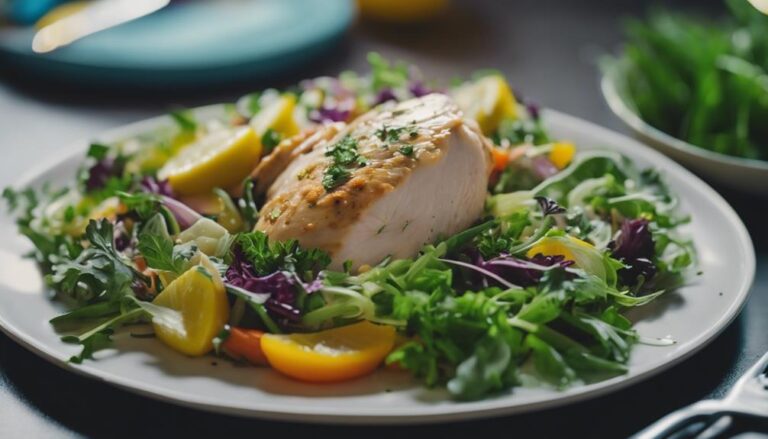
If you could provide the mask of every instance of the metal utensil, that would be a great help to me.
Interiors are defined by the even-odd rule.
[[[34,37],[32,44],[33,51],[40,53],[50,52],[84,37],[92,34],[150,14],[168,5],[171,0],[95,0],[92,4],[81,10],[41,29]]]
[[[768,418],[768,376],[766,368],[768,367],[768,352],[744,374],[723,400],[704,400],[676,411],[660,419],[650,426],[636,434],[633,438],[638,439],[648,439],[667,438],[698,423],[698,433],[702,432],[726,416],[737,416],[755,418]]]

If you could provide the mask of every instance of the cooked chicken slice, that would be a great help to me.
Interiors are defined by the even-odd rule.
[[[323,147],[327,141],[331,139],[344,127],[344,123],[336,123],[310,128],[280,142],[270,154],[263,158],[251,174],[256,183],[255,192],[260,193],[265,192],[288,166],[292,162],[300,155],[308,153],[316,147]]]
[[[381,106],[360,117],[324,146],[297,157],[274,182],[267,194],[268,199],[256,228],[275,240],[297,239],[303,247],[326,249],[332,256],[332,268],[339,269],[346,260],[352,260],[354,267],[376,264],[386,257],[402,258],[414,256],[423,245],[458,232],[471,225],[482,213],[491,166],[490,145],[474,122],[464,120],[458,107],[445,95],[433,94],[394,105]]]

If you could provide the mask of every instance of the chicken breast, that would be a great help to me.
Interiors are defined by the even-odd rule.
[[[333,269],[340,269],[345,261],[350,260],[354,267],[377,264],[388,256],[396,258],[412,257],[426,244],[458,232],[468,227],[482,215],[491,166],[490,145],[475,123],[463,119],[461,112],[447,95],[432,94],[396,104],[380,106],[357,119],[327,142],[317,142],[314,149],[296,158],[275,181],[267,192],[267,200],[256,228],[275,240],[297,239],[303,247],[323,249],[331,254]]]

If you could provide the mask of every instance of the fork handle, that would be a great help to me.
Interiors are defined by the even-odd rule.
[[[715,415],[725,414],[725,410],[715,401],[702,401],[692,405],[682,408],[667,415],[652,424],[641,431],[632,436],[633,439],[659,439],[666,438],[686,427],[690,426],[697,422],[706,421],[702,427],[696,434],[700,433],[707,428],[720,417]]]

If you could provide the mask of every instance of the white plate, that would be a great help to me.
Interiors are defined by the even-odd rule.
[[[272,419],[329,423],[410,423],[465,419],[515,413],[562,405],[609,392],[640,381],[673,365],[707,344],[734,319],[746,299],[755,271],[754,251],[746,229],[731,207],[711,188],[673,161],[633,140],[576,118],[552,111],[546,111],[543,118],[555,137],[570,139],[584,149],[602,147],[618,151],[632,158],[642,167],[653,166],[660,170],[674,191],[682,197],[682,207],[694,217],[687,230],[695,237],[702,273],[690,285],[653,303],[634,315],[640,334],[653,337],[672,336],[678,343],[668,347],[637,346],[632,355],[628,374],[601,382],[560,391],[537,388],[518,388],[504,395],[476,402],[454,402],[441,390],[427,390],[403,373],[382,370],[369,377],[337,385],[312,385],[291,381],[268,369],[235,366],[224,360],[213,365],[213,357],[190,359],[174,352],[152,339],[131,338],[126,332],[116,336],[116,347],[100,354],[98,359],[78,366],[66,361],[78,348],[61,343],[46,321],[61,311],[60,307],[46,298],[35,264],[19,256],[30,248],[6,216],[0,223],[0,325],[5,332],[22,344],[47,359],[65,368],[150,397],[210,411]],[[46,179],[61,183],[70,181],[86,147],[83,142],[71,149],[68,156],[40,169],[19,184],[39,184]],[[164,116],[135,124],[101,135],[98,140],[108,142],[170,122]],[[200,111],[210,114],[220,107],[208,107]]]

